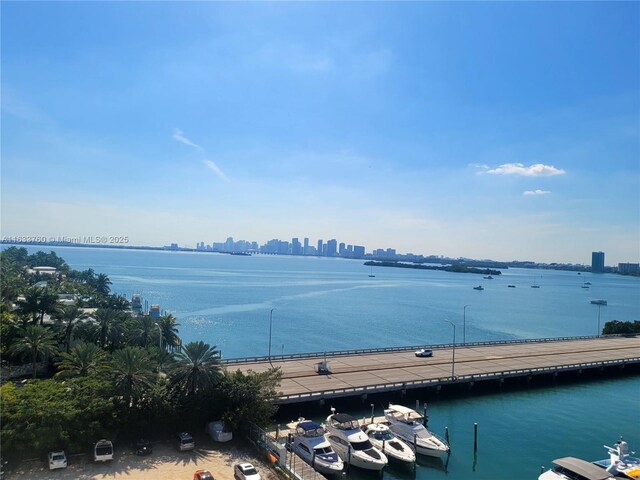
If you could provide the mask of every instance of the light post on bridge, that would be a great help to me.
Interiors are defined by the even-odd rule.
[[[271,366],[272,367],[273,367],[271,359],[271,351],[272,331],[272,316],[273,310],[276,308],[272,308],[270,311],[269,324],[269,343],[268,356],[268,360]]]
[[[466,345],[466,308],[470,306],[471,305],[464,305],[463,310],[463,345]]]
[[[455,377],[455,357],[456,337],[456,328],[454,323],[450,321],[445,319],[444,321],[450,324],[453,328],[453,338],[452,359],[452,379],[456,378]]]

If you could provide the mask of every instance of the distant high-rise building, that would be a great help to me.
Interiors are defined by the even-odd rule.
[[[353,248],[353,253],[354,257],[360,258],[365,256],[365,247],[363,246],[354,245]]]
[[[345,256],[346,254],[346,246],[344,242],[341,242],[338,246],[338,252],[340,256]]]
[[[317,253],[318,255],[322,255],[323,251],[323,240],[319,239],[317,243]]]
[[[309,250],[309,239],[310,238],[306,237],[304,239],[303,249],[303,253],[304,255],[308,255],[310,253]]]
[[[297,238],[292,238],[291,247],[291,253],[294,255],[300,255],[302,252],[302,248],[301,243],[300,243],[298,238],[296,237]]]
[[[336,256],[337,254],[337,241],[336,239],[332,239],[327,242],[327,246],[326,255],[329,256]]]
[[[619,273],[628,274],[635,274],[640,273],[640,264],[636,263],[619,263],[618,266],[618,271]]]
[[[592,273],[604,273],[604,258],[605,256],[604,252],[592,252],[592,270],[591,268]]]

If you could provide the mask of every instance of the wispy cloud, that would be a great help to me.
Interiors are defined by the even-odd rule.
[[[204,153],[204,149],[184,136],[183,132],[179,129],[175,127],[172,137],[177,141],[184,144],[192,147]]]
[[[208,168],[216,174],[219,178],[228,183],[230,183],[230,181],[228,177],[222,171],[213,161],[204,159],[203,162]]]
[[[535,190],[524,191],[523,194],[525,196],[533,196],[550,194],[552,192],[543,190],[537,189]]]
[[[204,148],[188,139],[180,129],[176,128],[175,127],[172,137],[177,141],[184,144],[196,149],[204,154],[205,152]],[[201,160],[205,166],[210,170],[214,172],[220,179],[230,184],[230,180],[218,166],[213,161],[206,159]]]
[[[486,173],[500,175],[516,175],[534,177],[545,177],[566,174],[565,170],[556,168],[555,166],[540,164],[535,164],[527,166],[521,163],[507,163],[499,166],[495,168],[486,170]]]

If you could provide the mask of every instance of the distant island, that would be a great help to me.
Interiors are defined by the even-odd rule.
[[[412,269],[435,270],[460,273],[470,273],[488,275],[501,275],[501,271],[496,269],[474,267],[462,264],[446,265],[427,265],[415,263],[408,263],[393,261],[368,261],[363,264],[367,266],[386,267],[407,268]]]

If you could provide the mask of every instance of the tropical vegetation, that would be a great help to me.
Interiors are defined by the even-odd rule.
[[[134,314],[126,297],[111,294],[111,282],[107,275],[90,270],[74,271],[54,252],[29,254],[25,248],[10,247],[0,253],[0,352],[3,369],[24,368],[26,378],[19,379],[3,374],[0,395],[2,410],[0,441],[3,447],[3,456],[40,455],[55,449],[64,449],[71,453],[85,451],[90,444],[100,438],[113,434],[125,437],[129,434],[164,435],[180,429],[204,430],[204,422],[222,418],[228,429],[237,430],[245,420],[265,426],[276,412],[274,404],[281,375],[277,368],[261,373],[229,372],[222,368],[219,349],[202,341],[183,343],[179,336],[179,321],[170,313],[153,320],[148,314]],[[56,272],[47,272],[33,267],[54,267]]]

